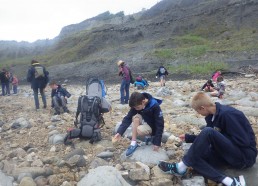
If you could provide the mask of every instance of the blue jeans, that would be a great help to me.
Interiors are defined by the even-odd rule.
[[[3,96],[7,94],[8,95],[10,95],[10,91],[9,82],[5,83],[1,83],[2,87],[2,94]]]
[[[218,170],[220,166],[229,166],[233,168],[241,169],[246,167],[245,160],[243,154],[239,148],[235,145],[227,138],[219,132],[212,128],[206,126],[197,137],[187,153],[183,158],[183,162],[189,167],[191,167],[205,177],[216,182],[221,182],[226,177],[223,173]]]
[[[17,94],[17,85],[13,85],[13,93],[16,94]]]
[[[127,80],[122,80],[120,88],[120,102],[123,103],[128,103],[129,97],[129,96],[130,80],[126,81]]]
[[[33,89],[34,94],[34,98],[36,109],[39,109],[39,104],[38,93],[38,89],[37,89]],[[40,91],[40,92],[42,99],[43,104],[46,108],[47,102],[46,104],[46,99],[44,91],[44,89],[42,88],[39,89]]]

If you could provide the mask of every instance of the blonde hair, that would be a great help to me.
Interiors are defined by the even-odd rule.
[[[214,104],[210,98],[206,93],[202,92],[198,92],[192,99],[191,104],[192,108],[195,110],[199,109],[202,106],[214,106]]]

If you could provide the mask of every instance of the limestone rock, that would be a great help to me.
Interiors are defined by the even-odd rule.
[[[20,186],[36,186],[36,184],[31,177],[24,177],[21,181],[19,185]]]

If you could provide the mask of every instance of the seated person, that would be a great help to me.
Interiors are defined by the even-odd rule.
[[[211,96],[220,98],[221,99],[222,99],[224,92],[225,94],[225,89],[226,85],[224,81],[223,82],[223,77],[221,76],[220,75],[217,79],[217,87],[215,89],[216,91],[211,93]]]
[[[212,92],[216,89],[214,89],[214,83],[213,85],[212,80],[208,80],[202,87],[201,90],[208,92]]]
[[[147,80],[145,80],[142,76],[138,76],[136,79],[135,83],[134,81],[134,86],[137,87],[138,91],[140,89],[143,89],[149,85],[147,82]]]
[[[159,162],[158,167],[164,172],[176,175],[184,175],[186,172],[188,167],[192,167],[198,173],[206,178],[222,184],[226,186],[246,186],[245,180],[243,176],[234,177],[230,177],[218,169],[219,167],[228,166],[235,169],[245,169],[251,167],[255,164],[257,153],[255,135],[251,125],[250,124],[244,113],[232,107],[215,103],[203,92],[199,92],[193,97],[191,105],[194,110],[205,118],[207,125],[198,135],[186,134],[179,135],[180,139],[188,143],[192,143],[190,148],[179,163],[170,163],[162,161]]]
[[[212,76],[212,78],[213,82],[217,82],[217,79],[220,75],[221,77],[221,71],[216,71]]]
[[[52,90],[51,95],[52,103],[51,107],[55,109],[55,111],[54,115],[59,115],[60,113],[60,109],[62,108],[64,112],[70,113],[69,112],[69,111],[66,105],[67,105],[67,97],[68,99],[71,95],[67,90],[60,85],[58,85],[55,81],[51,81],[49,85]]]

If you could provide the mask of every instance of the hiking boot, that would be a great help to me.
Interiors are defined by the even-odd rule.
[[[177,168],[178,164],[176,163],[170,163],[163,161],[159,161],[158,166],[163,172],[171,174],[178,176],[184,176],[186,173],[186,171],[181,173],[181,172],[178,171],[178,166]]]
[[[60,115],[60,112],[59,111],[55,111],[54,114],[55,115]]]
[[[246,186],[245,180],[243,175],[240,175],[242,176],[232,178],[233,180],[233,184],[232,182],[231,186]]]
[[[130,145],[127,150],[126,153],[126,157],[128,157],[132,155],[134,153],[138,146],[138,144],[134,145]]]

